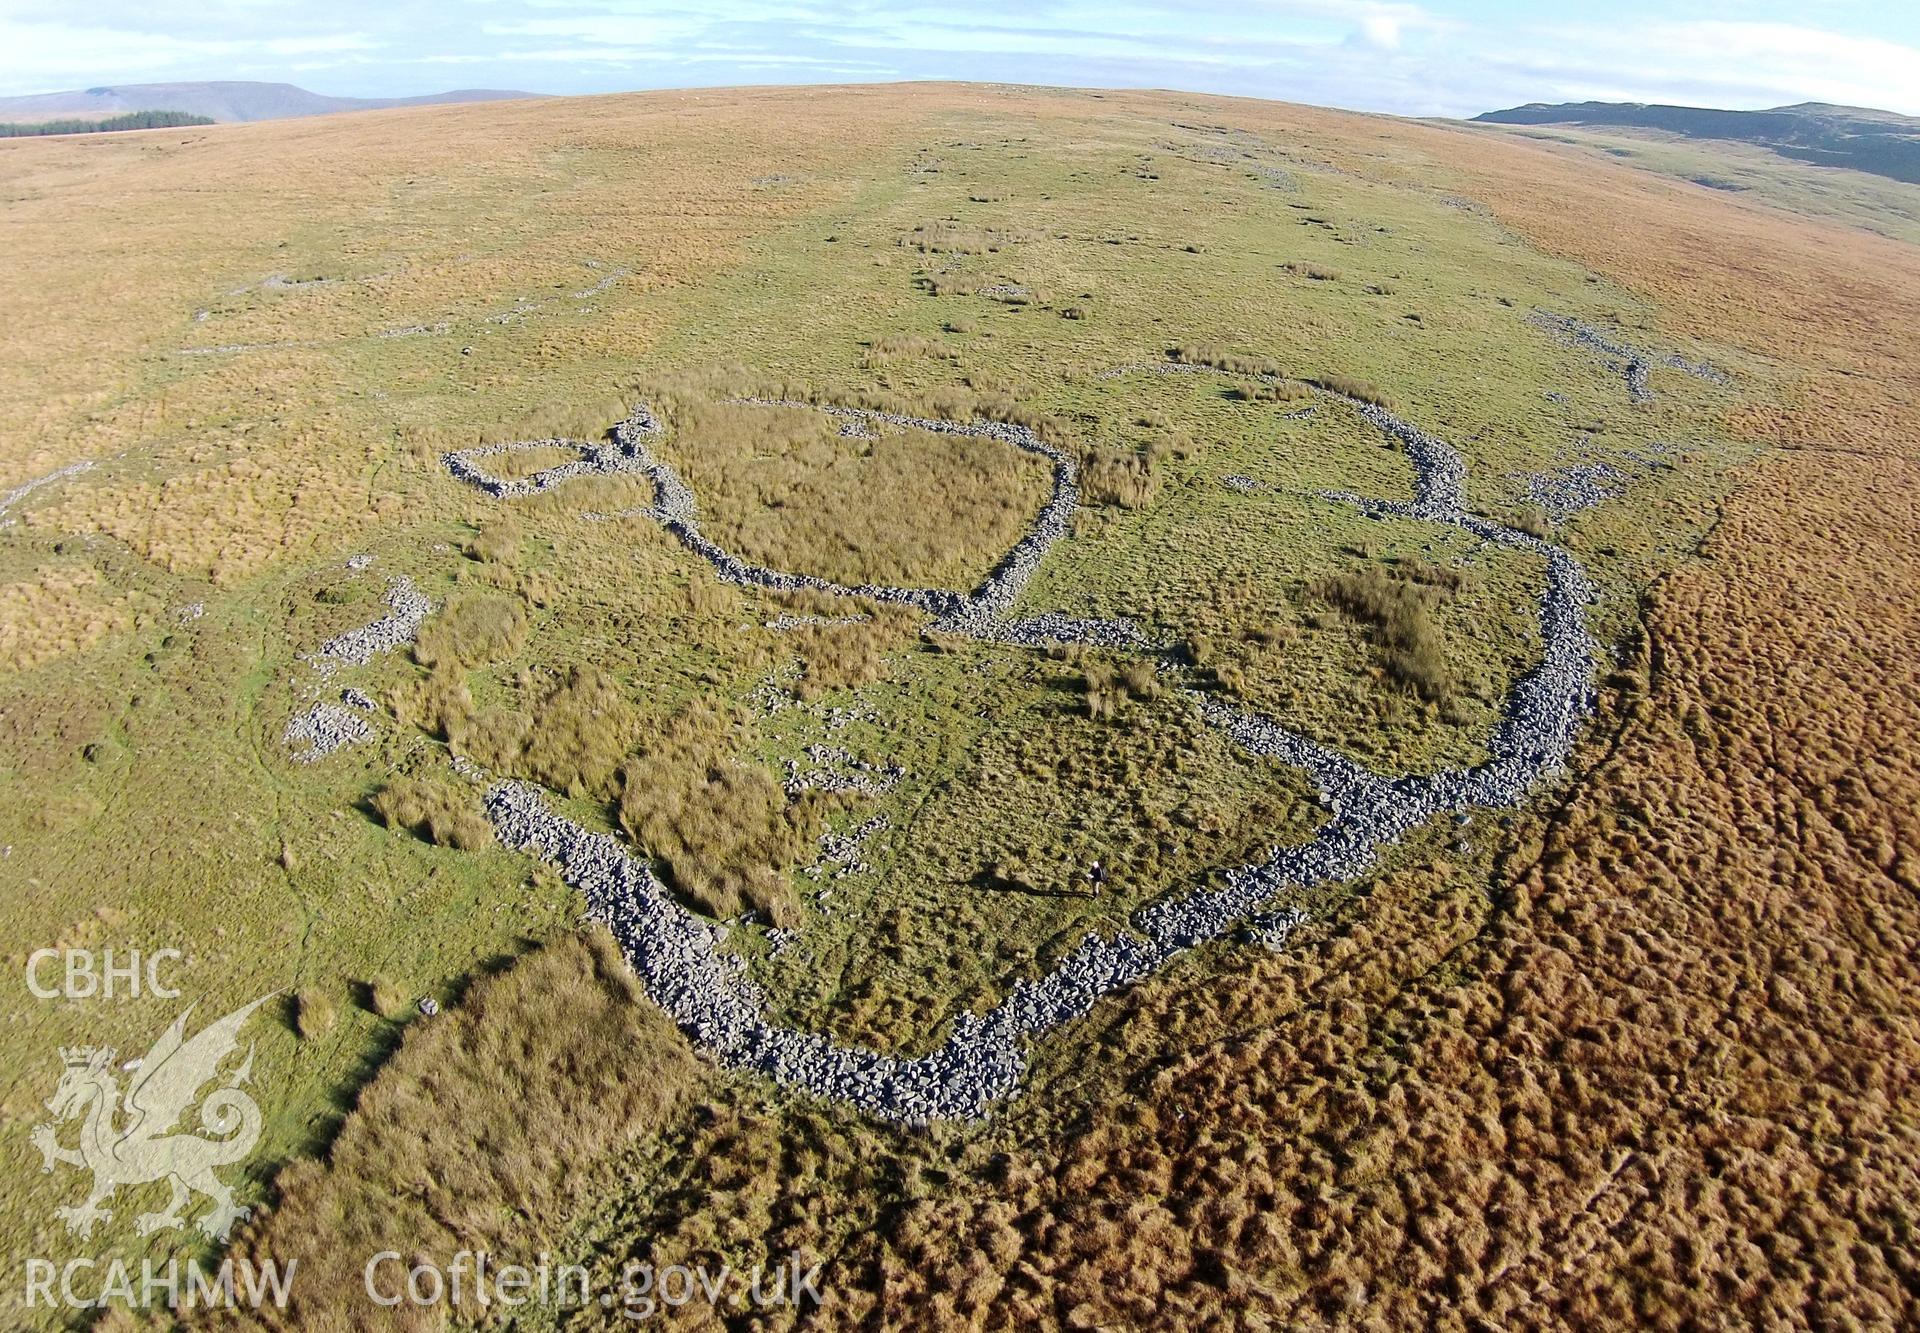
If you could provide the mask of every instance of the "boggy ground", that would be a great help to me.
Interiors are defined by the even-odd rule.
[[[634,1104],[632,1144],[576,1134],[564,1105],[539,1123],[535,1159],[599,1172],[565,1204],[564,1249],[610,1268],[631,1254],[763,1256],[797,1246],[826,1259],[835,1297],[815,1321],[933,1326],[1027,1323],[1720,1323],[1738,1305],[1781,1320],[1912,1320],[1915,768],[1914,557],[1911,251],[1535,149],[1297,109],[1202,99],[913,90],[853,94],[817,114],[871,126],[847,108],[950,118],[906,155],[907,182],[950,173],[984,137],[962,126],[985,105],[1017,139],[1131,117],[1181,148],[1126,165],[1110,182],[1152,200],[1155,174],[1203,183],[1222,149],[1320,194],[1286,235],[1195,235],[1111,276],[1131,281],[1204,252],[1220,279],[1210,316],[1180,303],[1191,273],[1142,289],[1137,312],[1033,228],[1027,285],[1059,284],[1088,320],[959,291],[895,306],[910,332],[986,346],[965,373],[1019,379],[1029,343],[1065,336],[1092,371],[1139,358],[1155,312],[1180,323],[1163,340],[1208,339],[1370,379],[1473,456],[1476,480],[1549,462],[1571,428],[1606,418],[1619,382],[1540,341],[1501,342],[1529,303],[1474,302],[1494,255],[1540,277],[1536,303],[1593,317],[1616,305],[1642,339],[1714,354],[1750,376],[1744,405],[1654,377],[1672,416],[1624,418],[1622,437],[1685,431],[1688,414],[1717,413],[1754,453],[1719,515],[1715,455],[1576,521],[1578,541],[1613,590],[1595,632],[1625,649],[1580,781],[1568,796],[1457,853],[1438,830],[1279,954],[1226,946],[1107,1005],[1044,1051],[1031,1095],[989,1126],[915,1137],[701,1071],[682,1109]],[[155,842],[151,811],[105,800],[106,779],[166,771],[156,730],[203,745],[150,701],[191,700],[258,759],[208,768],[234,813],[230,860],[192,867],[210,904],[240,872],[270,921],[293,893],[320,909],[253,951],[230,930],[218,953],[237,1003],[268,987],[260,956],[299,957],[298,980],[334,988],[375,968],[354,933],[432,918],[461,937],[445,954],[408,935],[406,976],[430,979],[520,933],[557,937],[569,915],[549,881],[550,918],[488,929],[493,907],[522,900],[519,865],[499,852],[450,852],[328,816],[414,760],[410,741],[383,738],[368,767],[281,777],[278,762],[226,680],[272,681],[276,642],[302,648],[376,613],[380,576],[342,583],[318,564],[225,595],[280,609],[265,632],[212,586],[200,630],[153,649],[164,696],[119,660],[60,644],[55,667],[91,690],[50,711],[51,669],[15,684],[20,773],[59,795],[16,857],[86,846],[79,832],[103,804],[131,847]],[[668,666],[636,708],[662,718],[718,683],[745,696],[780,661],[724,633],[760,612],[687,579],[666,548],[565,540],[549,520],[596,501],[553,497],[508,534],[428,519],[448,503],[427,460],[391,450],[364,463],[410,477],[381,519],[427,524],[381,550],[433,594],[509,589],[537,615],[572,587],[607,607],[526,683],[473,673],[476,708],[542,698],[553,670],[651,650]],[[251,1251],[306,1254],[382,1201],[350,1194],[388,1159],[356,1150],[373,1121],[350,1116],[330,1168],[286,1176],[287,1200],[242,1240]],[[522,1118],[475,1030],[430,1051],[410,1033],[363,1101],[398,1108],[403,1137],[446,1115],[397,1093],[439,1069],[472,1069],[460,1140],[489,1143]],[[274,1034],[260,1065],[281,1105],[315,1106],[386,1021],[347,1006],[329,1041]],[[480,1183],[435,1175],[394,1184],[431,1201],[439,1232],[399,1219],[398,1247],[485,1240],[502,1204]],[[91,561],[169,611],[188,589],[144,564],[191,557],[172,514]],[[1355,272],[1389,240],[1368,224],[1442,243],[1450,262],[1401,273]],[[761,284],[815,285],[817,251],[770,245],[756,255]],[[910,351],[877,368],[901,394],[927,392],[954,367]],[[961,229],[923,234],[953,266],[992,266],[995,243]],[[349,903],[311,868],[329,853],[346,874],[376,855],[384,872]],[[848,300],[818,313],[843,366],[860,364],[859,336],[831,331],[874,307]],[[1088,255],[1123,255],[1151,234],[1139,223],[1075,238]],[[672,361],[735,328],[721,317],[668,332]],[[232,459],[205,470],[220,495],[273,493]],[[488,439],[580,431],[515,418],[529,404],[474,429]],[[319,1283],[296,1327],[355,1326]],[[51,550],[76,508],[35,537],[26,571],[83,553]],[[1547,388],[1571,396],[1562,424],[1527,442]],[[792,371],[759,323],[740,359]],[[68,1030],[41,1014],[16,1047],[32,1056]],[[502,1012],[484,1031],[566,1034],[552,1012],[529,1028]],[[1053,405],[1063,415],[1112,387],[1092,374]],[[663,590],[643,609],[604,594],[619,579]],[[55,1191],[9,1194],[10,1216],[43,1216]],[[9,1095],[10,1130],[38,1099],[29,1070]],[[170,809],[180,839],[208,846],[206,817]],[[1101,415],[1082,439],[1114,446],[1131,418]],[[84,912],[84,939],[127,932],[125,918]],[[82,869],[73,856],[25,865],[43,883]],[[276,784],[266,828],[244,795],[256,780]],[[158,915],[159,894],[128,884],[134,922]],[[1292,273],[1277,305],[1269,259],[1335,274]],[[435,539],[476,555],[406,564]],[[407,688],[413,665],[391,662],[369,686]],[[815,235],[859,240],[854,209]],[[326,1135],[283,1126],[276,1153]],[[316,531],[289,508],[290,551]],[[1199,461],[1161,484],[1208,483]],[[268,569],[271,555],[202,570]],[[684,102],[630,98],[649,115]],[[1195,414],[1246,411],[1202,398]]]

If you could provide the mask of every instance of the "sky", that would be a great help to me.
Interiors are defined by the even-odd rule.
[[[280,80],[332,95],[399,96],[473,86],[565,94],[713,85],[952,79],[1098,87],[1173,87],[1412,115],[1467,115],[1528,101],[1633,100],[1743,108],[1822,100],[1920,114],[1920,5],[1908,0],[1755,0],[1751,3],[1546,0],[1199,0],[1158,6],[1125,0],[978,0],[968,3],[889,3],[884,0],[480,0],[426,5],[384,0],[207,0],[157,5],[148,0],[0,0],[0,96],[121,83],[214,79]]]

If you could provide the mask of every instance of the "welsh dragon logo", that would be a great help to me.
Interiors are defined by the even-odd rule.
[[[268,995],[212,1023],[188,1040],[183,1034],[192,1006],[178,1016],[144,1057],[125,1066],[132,1076],[123,1101],[113,1048],[62,1047],[63,1076],[46,1105],[53,1119],[34,1128],[31,1141],[43,1156],[45,1173],[62,1164],[91,1169],[94,1181],[84,1201],[55,1210],[74,1236],[86,1239],[96,1224],[113,1216],[102,1204],[118,1189],[167,1180],[173,1193],[164,1210],[139,1214],[135,1224],[140,1236],[185,1225],[181,1212],[197,1192],[214,1205],[197,1219],[198,1229],[209,1238],[225,1241],[235,1221],[248,1217],[250,1209],[235,1206],[231,1189],[214,1176],[215,1169],[243,1160],[259,1139],[263,1121],[256,1102],[239,1088],[249,1081],[254,1049],[199,1104],[199,1126],[209,1137],[171,1131],[237,1045],[239,1030]],[[75,1148],[60,1145],[57,1125],[78,1118],[84,1122]]]

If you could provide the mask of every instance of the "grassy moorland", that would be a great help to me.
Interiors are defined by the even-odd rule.
[[[1646,170],[1806,217],[1846,224],[1909,243],[1920,242],[1920,186],[1838,166],[1818,166],[1780,155],[1760,145],[1721,140],[1699,141],[1649,128],[1552,126],[1501,126],[1494,131],[1608,156]]]
[[[1910,253],[1517,142],[1277,106],[1187,97],[931,88],[654,95],[215,129],[184,143],[1,144],[20,271],[0,334],[0,488],[96,461],[16,502],[0,535],[1,919],[15,945],[184,946],[183,985],[211,1013],[276,989],[298,997],[260,1037],[254,1076],[270,1119],[245,1197],[278,1202],[238,1244],[320,1266],[344,1236],[434,1252],[523,1242],[596,1264],[806,1252],[830,1259],[828,1322],[1056,1322],[1415,1320],[1449,1306],[1498,1320],[1710,1317],[1724,1295],[1898,1319],[1913,1005],[1913,726],[1912,637],[1909,395],[1913,292],[1872,278]],[[1274,395],[1261,361],[1288,379],[1346,376],[1463,451],[1477,509],[1541,525],[1528,475],[1606,461],[1626,476],[1618,498],[1557,525],[1600,585],[1590,626],[1613,658],[1581,774],[1530,812],[1410,839],[1375,881],[1324,894],[1288,949],[1214,945],[1037,1046],[1029,1093],[991,1123],[900,1132],[708,1068],[632,991],[556,880],[491,843],[450,755],[547,784],[578,820],[630,836],[695,906],[795,928],[793,947],[746,923],[732,937],[783,1018],[886,1049],[914,1049],[1094,928],[1312,826],[1299,775],[1243,756],[1197,723],[1178,686],[1117,657],[939,643],[902,615],[776,632],[768,621],[851,608],[723,585],[648,519],[584,520],[651,500],[631,480],[577,480],[529,502],[489,502],[438,467],[448,447],[598,433],[645,397],[714,537],[768,563],[835,576],[966,587],[1040,504],[1045,472],[991,440],[837,434],[812,413],[729,405],[741,393],[1021,420],[1083,461],[1087,501],[1022,608],[1129,617],[1191,651],[1200,679],[1391,772],[1473,760],[1528,644],[1538,567],[1410,523],[1366,521],[1318,492],[1406,495],[1406,461],[1344,405]],[[280,744],[323,639],[381,615],[386,580],[403,572],[440,605],[415,646],[338,675],[381,706],[374,739],[307,766]],[[137,1054],[171,1010],[38,1003],[0,1031],[7,1146],[25,1155],[60,1043],[111,1040]],[[1542,307],[1730,371],[1725,387],[1656,368],[1652,403],[1630,403],[1618,373],[1528,324]],[[49,1211],[77,1182],[20,1171],[0,1184],[9,1253],[68,1252]],[[823,744],[900,777],[879,795],[788,794],[781,778]],[[808,875],[820,835],[886,817],[824,901]],[[356,1327],[355,1284],[314,1284],[288,1327]],[[1747,1249],[1789,1200],[1820,1222],[1789,1255]],[[1214,348],[1227,374],[1153,374],[1172,348]],[[1060,893],[1095,854],[1119,870],[1107,899]],[[168,1252],[131,1234],[129,1207],[104,1240],[125,1255]],[[421,994],[457,1003],[443,1020],[407,1020]]]

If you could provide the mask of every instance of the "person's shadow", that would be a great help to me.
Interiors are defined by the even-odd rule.
[[[987,866],[978,871],[968,882],[970,886],[986,892],[1019,894],[1025,896],[1043,898],[1081,898],[1091,896],[1079,890],[1040,887],[1019,878],[1002,874]]]

